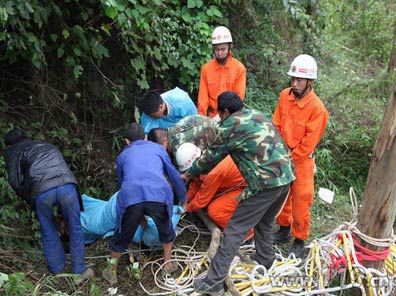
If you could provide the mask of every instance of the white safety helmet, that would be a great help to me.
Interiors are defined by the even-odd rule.
[[[232,37],[231,33],[228,28],[227,28],[223,26],[219,26],[215,28],[212,34],[212,45],[226,43],[232,43]]]
[[[296,57],[291,64],[290,68],[287,74],[290,76],[299,78],[312,79],[317,79],[317,64],[315,60],[312,56],[305,54],[301,54]]]
[[[187,170],[191,167],[193,162],[201,155],[201,151],[199,147],[198,147],[192,143],[188,142],[186,142],[179,146],[179,147],[176,152],[176,160],[179,170],[183,172]]]

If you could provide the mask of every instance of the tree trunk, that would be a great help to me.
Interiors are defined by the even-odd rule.
[[[368,177],[364,194],[364,198],[361,210],[358,219],[358,227],[362,233],[375,238],[387,238],[391,235],[396,212],[396,95],[395,97],[396,88],[395,83],[392,88],[388,105],[385,113],[380,131],[373,149],[373,156],[370,165]],[[378,269],[382,267],[383,261],[363,262],[366,267],[372,267]],[[369,244],[361,240],[362,245],[374,251],[383,251],[383,248]]]
[[[395,71],[396,57],[396,21],[394,22],[393,31],[393,38],[392,47],[388,64],[388,67],[387,72],[390,73],[394,71]]]

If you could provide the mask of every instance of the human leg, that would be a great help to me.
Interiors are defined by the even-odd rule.
[[[175,233],[172,224],[170,213],[168,213],[167,207],[165,204],[156,202],[145,202],[145,213],[152,218],[157,228],[160,240],[162,244],[164,257],[164,268],[162,274],[164,275],[169,274],[177,270],[177,265],[171,261],[171,256],[173,241],[175,237]]]
[[[225,228],[228,222],[232,216],[235,210],[239,203],[236,199],[239,194],[243,191],[243,188],[239,188],[238,190],[234,190],[226,193],[215,199],[209,204],[207,212],[209,216],[215,224],[219,226],[223,229]]]
[[[204,283],[210,286],[218,285],[218,288],[220,288],[228,273],[229,267],[243,240],[252,227],[258,224],[269,208],[273,204],[273,199],[269,198],[270,194],[266,195],[266,191],[261,191],[254,196],[240,202],[228,224],[224,231],[224,236],[219,249],[213,260]]]
[[[295,239],[292,246],[289,251],[289,254],[293,253],[297,257],[303,257],[305,241],[308,239],[310,231],[310,208],[312,204],[314,193],[314,159],[308,159],[295,165],[296,173],[296,179],[293,185],[293,210],[292,208],[293,222],[291,231]]]
[[[228,192],[212,201],[209,205],[207,211],[209,216],[214,223],[219,226],[223,229],[227,226],[228,222],[234,213],[237,206],[238,206],[239,202],[240,201],[235,199],[240,195],[244,188],[238,188],[238,189]],[[253,228],[252,228],[245,239],[245,240],[249,240],[253,238],[254,232]]]
[[[266,267],[269,268],[272,264],[275,258],[273,246],[273,224],[275,217],[288,195],[290,186],[288,185],[277,187],[277,188],[265,191],[261,196],[262,199],[268,201],[269,205],[265,213],[262,218],[259,222],[254,228],[255,234],[255,243],[256,253],[255,260]]]
[[[209,288],[211,293],[220,293],[224,281],[227,275],[232,260],[236,254],[243,239],[251,228],[257,225],[269,211],[274,203],[278,201],[278,209],[287,195],[288,185],[277,188],[260,191],[254,196],[246,200],[240,202],[228,224],[224,232],[224,237],[217,253],[212,262],[207,275],[205,279],[201,281],[197,281],[193,284],[197,292],[207,293]],[[270,241],[270,250],[264,250],[264,253],[270,257],[271,250],[273,255],[272,243]],[[273,199],[274,195],[283,195],[278,199]],[[267,231],[271,237],[272,231],[269,226]],[[270,217],[263,220],[267,224]]]
[[[110,256],[112,260],[109,267],[104,270],[102,274],[105,279],[111,284],[116,284],[117,280],[116,273],[119,259],[124,252],[126,252],[128,245],[131,241],[135,233],[140,221],[144,214],[144,206],[142,202],[138,204],[132,205],[126,208],[122,218],[120,228],[115,230],[114,235],[110,241],[109,246],[111,252]]]
[[[291,233],[293,234],[294,238],[293,244],[289,250],[289,255],[293,253],[295,257],[300,258],[303,256],[304,252],[305,240],[308,239],[310,230],[310,207],[312,203],[313,197],[313,187],[311,196],[310,191],[311,184],[297,183],[294,185],[293,216],[293,223],[291,229]]]
[[[111,261],[113,261],[115,262],[111,262],[110,267],[103,270],[102,275],[106,281],[107,280],[111,285],[115,285],[117,282],[117,269],[119,258],[123,255],[121,254],[123,253],[119,252],[112,251],[110,255]]]
[[[206,278],[202,279],[196,279],[194,282],[194,287],[196,291],[202,294],[217,295],[223,295],[224,291],[223,288],[223,284],[226,277],[232,260],[236,254],[238,249],[244,238],[249,231],[259,220],[258,216],[261,216],[259,211],[255,212],[257,208],[252,207],[252,200],[256,200],[256,195],[246,200],[241,201],[237,207],[233,215],[229,221],[224,231],[224,236],[221,242],[221,245],[212,261]]]
[[[76,274],[82,274],[87,268],[84,257],[85,256],[83,231],[82,231],[80,219],[80,207],[78,197],[78,193],[74,184],[69,183],[62,186],[57,187],[57,201],[60,205],[63,217],[66,221],[68,226],[69,231],[70,245],[70,255],[72,266],[72,272]]]
[[[222,231],[220,229],[212,220],[209,216],[207,211],[203,210],[205,209],[201,209],[196,212],[199,217],[204,223],[206,226],[211,232],[211,241],[209,247],[207,251],[208,253],[208,257],[212,260],[216,253],[220,244]]]
[[[285,202],[284,203],[281,209],[276,218],[278,223],[280,227],[278,231],[274,233],[273,234],[273,244],[277,244],[286,243],[290,241],[291,237],[291,233],[290,233],[293,220],[292,210],[293,204],[294,190],[293,183],[290,188],[290,191]]]
[[[35,207],[37,216],[39,221],[42,245],[48,269],[54,274],[61,273],[64,269],[66,261],[66,256],[58,232],[54,223],[53,208],[56,203],[56,188],[53,188],[38,195],[35,200]]]
[[[290,226],[293,222],[292,210],[293,198],[293,194],[294,190],[293,189],[294,183],[293,183],[290,188],[290,192],[286,200],[277,217],[276,216],[277,223],[281,226]]]
[[[296,169],[296,179],[293,183],[293,207],[292,211],[293,219],[292,229],[291,229],[293,236],[301,240],[307,240],[309,236],[310,228],[310,208],[312,204],[313,200],[314,192],[314,159],[309,159],[299,164],[295,165]]]

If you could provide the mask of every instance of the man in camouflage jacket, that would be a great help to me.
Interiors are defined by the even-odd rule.
[[[213,295],[224,295],[223,283],[228,274],[230,265],[240,245],[252,227],[254,226],[256,255],[252,258],[267,267],[271,266],[275,257],[272,242],[272,229],[273,221],[288,194],[291,182],[295,179],[293,165],[288,149],[274,125],[264,114],[256,110],[243,108],[243,103],[236,93],[227,91],[218,96],[218,112],[222,121],[218,128],[217,136],[206,152],[194,162],[192,166],[182,177],[186,180],[203,173],[207,173],[229,154],[230,154],[248,185],[237,198],[240,202],[224,231],[224,236],[219,249],[212,261],[206,278],[195,280],[194,286],[198,293]]]

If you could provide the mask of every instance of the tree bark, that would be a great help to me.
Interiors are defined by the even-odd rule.
[[[393,38],[392,47],[388,64],[388,67],[387,72],[390,73],[394,71],[395,71],[396,57],[396,22],[395,20],[393,27]]]
[[[395,83],[392,87],[390,98],[385,113],[380,131],[373,149],[373,156],[370,165],[368,177],[366,185],[362,207],[358,219],[358,227],[362,233],[375,238],[387,238],[391,235],[396,212],[396,94],[396,87]],[[367,267],[379,269],[383,266],[383,261],[369,261],[362,263]],[[383,248],[369,244],[361,240],[362,245],[374,251],[383,251]]]

